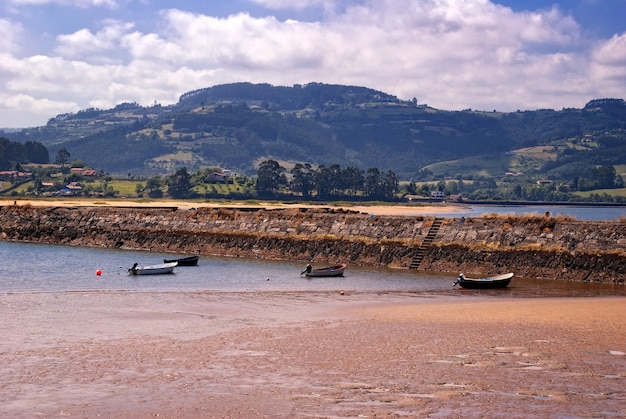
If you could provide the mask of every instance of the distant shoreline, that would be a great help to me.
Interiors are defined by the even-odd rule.
[[[39,207],[92,207],[104,208],[108,207],[117,208],[122,207],[145,208],[175,208],[182,209],[205,208],[234,208],[267,209],[312,208],[318,209],[331,208],[380,215],[428,215],[432,213],[460,213],[464,211],[463,206],[455,203],[409,204],[369,205],[355,205],[340,203],[334,205],[328,203],[324,204],[288,203],[280,201],[261,201],[257,203],[244,201],[220,202],[204,202],[189,200],[174,200],[166,199],[150,201],[142,200],[99,198],[59,198],[23,199],[17,198],[0,200],[0,206],[17,205]]]
[[[464,201],[457,204],[462,205],[479,205],[502,206],[565,206],[588,207],[626,207],[626,203],[600,202],[549,202],[541,201],[543,202],[533,201],[501,201],[497,202],[489,201]]]
[[[27,205],[35,207],[76,207],[121,208],[125,207],[134,208],[169,208],[183,209],[206,208],[259,209],[285,209],[292,208],[325,209],[330,208],[379,215],[404,216],[427,216],[435,213],[464,214],[472,205],[483,206],[520,207],[522,206],[537,207],[545,206],[560,207],[617,208],[626,207],[626,203],[581,203],[559,202],[511,201],[494,202],[488,201],[465,201],[461,202],[451,201],[430,202],[422,201],[414,203],[362,204],[354,204],[342,202],[334,203],[308,203],[300,202],[290,203],[282,201],[207,201],[162,199],[154,200],[119,198],[77,198],[71,197],[43,198],[0,197],[0,206],[17,205]]]

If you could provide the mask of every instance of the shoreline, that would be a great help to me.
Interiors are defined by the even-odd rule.
[[[296,208],[319,209],[339,209],[379,215],[428,215],[434,213],[452,213],[464,211],[463,204],[445,203],[420,204],[358,205],[347,204],[343,203],[335,205],[329,204],[310,204],[296,203],[292,204],[278,201],[261,201],[257,203],[249,203],[241,201],[225,202],[203,202],[187,200],[170,200],[166,199],[151,201],[142,200],[96,199],[81,198],[35,199],[22,199],[16,198],[0,200],[0,206],[17,205],[39,207],[79,207],[118,208],[122,207],[139,208],[176,208],[181,209],[214,208],[253,209],[283,209]]]
[[[0,208],[4,224],[0,228],[0,240],[44,243],[190,254],[231,256],[301,261],[314,260],[319,264],[334,264],[338,261],[361,266],[376,266],[446,272],[464,272],[470,277],[492,276],[498,273],[514,272],[518,275],[538,278],[567,276],[568,280],[623,284],[626,249],[626,224],[577,220],[568,217],[522,216],[447,217],[433,214],[425,216],[383,215],[379,213],[406,211],[406,207],[354,207],[350,210],[335,207],[299,208],[268,208],[259,203],[251,210],[207,203],[207,207],[184,210],[173,207],[164,207],[161,200],[158,207],[115,207],[91,206],[91,201],[66,201],[73,207],[17,205],[4,206]],[[357,209],[375,211],[370,214],[356,211]],[[420,211],[429,212],[424,206]],[[81,202],[87,206],[75,206]]]
[[[512,411],[519,416],[623,416],[626,381],[626,331],[622,326],[626,311],[626,297],[551,298],[513,299],[505,297],[417,297],[405,294],[379,295],[374,293],[342,296],[335,293],[278,293],[141,292],[0,294],[0,315],[13,320],[0,326],[4,338],[0,345],[4,383],[1,395],[0,414],[17,418],[71,416],[196,418],[205,417],[398,417],[508,417]]]

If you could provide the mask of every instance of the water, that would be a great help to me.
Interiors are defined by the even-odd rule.
[[[482,215],[494,213],[504,215],[512,214],[519,215],[531,214],[538,215],[544,215],[547,211],[553,216],[557,216],[561,215],[573,217],[579,220],[596,221],[601,221],[618,220],[626,217],[626,206],[616,207],[588,206],[590,207],[580,206],[533,205],[462,205],[460,212],[451,212],[439,213],[435,212],[431,215],[442,217],[478,217]]]
[[[140,266],[162,263],[163,259],[184,255],[160,254],[151,252],[72,247],[67,246],[6,242],[0,242],[0,258],[3,262],[3,268],[0,272],[0,293],[17,292],[55,292],[111,290],[138,291],[212,291],[216,292],[293,291],[397,292],[444,295],[464,295],[528,297],[626,295],[626,287],[622,286],[526,278],[514,278],[510,286],[503,290],[464,290],[452,286],[456,278],[451,274],[407,270],[361,267],[349,265],[343,277],[307,279],[299,274],[306,267],[304,262],[278,261],[201,256],[198,266],[175,268],[175,274],[139,276],[128,275],[128,269],[136,261]],[[101,270],[101,277],[95,274]]]

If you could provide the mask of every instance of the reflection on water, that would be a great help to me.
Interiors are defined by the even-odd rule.
[[[262,291],[370,292],[386,293],[399,292],[426,295],[446,295],[532,297],[561,297],[619,295],[626,295],[626,286],[515,277],[508,288],[495,290],[466,290],[453,286],[457,274],[348,266],[344,277],[308,279],[300,275],[306,262],[273,261],[214,257],[201,257],[199,265],[194,267],[177,267],[173,275],[137,276],[128,275],[127,269],[136,262],[142,265],[156,264],[173,255],[147,252],[82,248],[52,245],[0,242],[0,257],[3,262],[3,268],[0,272],[0,292],[45,292],[90,290],[175,291],[255,292]],[[95,275],[98,270],[103,275]]]

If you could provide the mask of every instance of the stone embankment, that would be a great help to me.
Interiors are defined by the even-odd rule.
[[[74,246],[149,250],[159,252],[307,261],[312,260],[316,265],[340,262],[356,265],[383,266],[407,270],[419,255],[419,269],[453,273],[464,272],[469,276],[493,274],[511,271],[520,276],[624,284],[626,277],[626,225],[625,221],[595,222],[574,220],[566,217],[534,216],[490,216],[474,218],[445,218],[431,243],[419,254],[419,250],[436,218],[431,217],[377,216],[336,209],[256,209],[208,208],[188,209],[166,208],[134,208],[5,206],[0,209],[0,240],[58,244]]]

